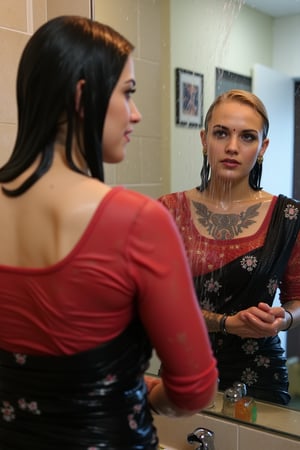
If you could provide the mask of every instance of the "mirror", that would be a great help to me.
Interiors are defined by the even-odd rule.
[[[267,154],[262,183],[266,190],[292,196],[293,160],[293,116],[294,78],[300,74],[300,64],[291,71],[290,63],[284,67],[281,55],[283,50],[282,46],[281,29],[295,30],[295,17],[291,16],[275,19],[271,16],[247,6],[244,1],[216,0],[191,0],[184,2],[173,0],[169,2],[145,1],[138,4],[132,2],[122,3],[117,1],[107,7],[104,0],[94,0],[95,18],[110,23],[118,28],[136,44],[135,54],[138,86],[137,102],[144,116],[142,132],[138,126],[135,131],[136,136],[143,136],[143,144],[147,143],[147,139],[157,140],[156,145],[161,148],[161,153],[166,153],[160,161],[152,146],[150,155],[155,160],[146,159],[139,169],[145,174],[144,179],[140,178],[138,183],[132,183],[133,179],[138,179],[137,174],[127,175],[122,179],[123,168],[107,167],[106,174],[112,184],[120,182],[157,198],[156,191],[164,193],[188,189],[199,182],[199,171],[202,163],[199,129],[176,125],[175,108],[175,68],[187,69],[202,74],[204,79],[203,100],[204,114],[215,95],[217,67],[252,79],[252,90],[259,95],[266,104],[270,117],[270,148]],[[293,353],[289,355],[290,372],[292,377],[291,392],[300,395],[296,384],[299,384],[297,359],[299,355]],[[269,96],[274,97],[274,90],[269,94],[272,76],[275,80],[277,90],[284,92],[284,98],[279,101],[290,105],[283,108],[272,105]],[[137,168],[135,147],[133,157],[131,148],[124,163],[125,169]],[[161,117],[161,129],[149,114],[149,106],[157,110],[157,115]],[[151,180],[148,170],[155,171],[155,166],[157,172],[162,178],[161,182],[155,177]],[[299,399],[292,399],[289,408],[300,409]],[[280,333],[283,345],[287,347],[287,333]],[[157,374],[159,362],[154,359],[151,368]],[[154,73],[155,82],[162,78],[160,88],[150,80]],[[280,156],[281,148],[285,148],[285,163]],[[278,116],[278,111],[284,110],[284,117]],[[274,171],[279,170],[278,177],[274,175]],[[161,98],[157,98],[157,92],[161,92]],[[139,152],[144,156],[142,145]],[[153,98],[148,98],[149,89]],[[283,120],[285,124],[284,131],[281,125]],[[276,129],[280,130],[280,135],[276,135]],[[276,162],[277,147],[279,158]],[[222,75],[217,82],[222,83]],[[150,120],[153,124],[147,129]],[[289,42],[285,36],[285,41],[290,46]],[[146,73],[151,70],[151,77]],[[281,84],[278,90],[279,78]],[[300,23],[300,9],[298,18]]]
[[[136,137],[125,161],[118,167],[106,167],[106,179],[112,184],[121,183],[155,197],[168,192],[192,188],[191,179],[198,183],[202,157],[199,138],[199,130],[175,126],[175,68],[179,67],[202,73],[204,77],[203,104],[204,114],[215,95],[215,71],[217,67],[248,77],[253,77],[254,66],[259,63],[270,68],[282,67],[282,57],[280,61],[275,50],[282,27],[289,28],[288,21],[294,19],[294,16],[277,19],[246,6],[244,1],[203,0],[201,1],[191,0],[184,2],[173,0],[169,2],[150,1],[134,2],[120,2],[116,0],[108,6],[104,0],[94,0],[94,13],[97,20],[112,24],[136,44],[135,58],[138,85],[137,102],[145,118],[140,126],[136,128]],[[291,186],[278,184],[278,178],[274,187],[268,186],[268,190],[292,195]],[[276,166],[273,155],[264,171],[274,172],[271,164]],[[292,179],[292,167],[287,167],[287,181]],[[290,79],[300,73],[300,66],[298,72],[286,74]],[[288,150],[285,141],[285,150],[293,155],[293,143]],[[155,374],[159,365],[154,361],[152,366]],[[277,141],[271,141],[270,155]],[[160,125],[155,119],[155,114],[162,119]],[[290,406],[296,408],[297,404],[292,402]],[[281,337],[285,341],[286,335]]]
[[[287,132],[281,145],[276,134],[275,120],[279,122],[278,128],[282,135],[282,117],[277,118],[271,109],[266,91],[268,87],[259,80],[264,77],[264,70],[273,70],[265,76],[268,85],[273,74],[278,79],[277,69],[283,68],[282,51],[282,29],[292,29],[289,21],[295,21],[294,15],[277,19],[247,6],[244,1],[220,0],[191,0],[184,2],[177,0],[164,1],[120,2],[116,0],[108,7],[104,0],[94,0],[94,13],[97,20],[106,21],[124,33],[136,46],[135,55],[138,87],[137,94],[137,103],[144,115],[143,124],[135,129],[136,139],[121,167],[106,167],[106,179],[113,184],[121,183],[155,197],[164,193],[188,189],[199,182],[199,172],[202,162],[199,129],[176,125],[175,108],[175,68],[186,69],[203,74],[203,110],[204,114],[215,95],[216,84],[215,79],[216,68],[222,67],[225,71],[229,71],[252,79],[252,89],[264,100],[270,115],[270,148],[267,153],[262,182],[265,189],[275,193],[283,193],[293,196],[291,183],[293,166],[293,120],[284,128]],[[290,64],[286,65],[288,84],[293,86],[297,72],[300,76],[300,63],[298,68],[294,66],[292,74]],[[282,158],[276,163],[276,148],[285,148],[285,158],[289,163],[283,168]],[[161,118],[161,124],[156,123],[149,110],[156,111],[157,116]],[[289,360],[291,366],[299,355],[291,353]],[[159,363],[154,360],[152,366],[153,373],[157,373]],[[287,333],[281,333],[282,344],[287,346],[286,337]],[[290,408],[300,408],[296,400],[290,403]],[[155,150],[155,146],[160,149],[160,154],[164,155],[162,161]],[[277,178],[273,176],[277,166],[280,172]],[[291,373],[297,372],[299,366],[291,367]],[[297,381],[292,383],[293,389],[297,392]],[[150,157],[148,144],[152,141]],[[283,108],[286,122],[287,108]],[[137,151],[142,160],[137,162]],[[218,77],[218,84],[222,83],[222,77]],[[293,106],[289,116],[293,119]],[[142,143],[139,149],[139,139]],[[292,88],[292,102],[294,92]]]

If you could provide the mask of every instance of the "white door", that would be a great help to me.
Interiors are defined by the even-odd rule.
[[[264,157],[262,179],[261,184],[264,190],[268,191],[274,194],[284,194],[292,197],[293,187],[294,129],[294,81],[288,76],[263,65],[257,64],[253,68],[252,86],[252,90],[265,104],[268,114],[270,123],[269,134],[270,143]],[[286,348],[286,332],[279,333],[283,348]],[[277,295],[275,304],[279,304],[279,300]]]
[[[293,187],[293,171],[294,137],[294,81],[288,76],[263,65],[255,64],[253,71],[252,84],[252,90],[264,103],[268,112],[270,123],[269,135],[270,143],[264,158],[262,178],[261,184],[265,190],[275,194],[284,194],[292,197]]]

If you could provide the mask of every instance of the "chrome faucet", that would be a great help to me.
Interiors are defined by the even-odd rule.
[[[205,428],[196,428],[193,432],[188,434],[187,437],[187,442],[190,444],[196,444],[195,450],[215,450],[214,443],[214,433],[211,431]]]

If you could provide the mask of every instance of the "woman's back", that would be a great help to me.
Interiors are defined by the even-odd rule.
[[[20,196],[13,198],[8,197],[0,190],[0,198],[1,211],[0,220],[0,228],[2,238],[0,244],[0,264],[22,267],[42,268],[56,263],[69,253],[79,239],[102,199],[110,188],[97,180],[85,176],[66,168],[58,155],[51,169],[29,190]],[[11,183],[7,183],[3,186],[11,189],[18,186],[28,175],[33,170],[29,170]]]
[[[14,199],[2,196],[1,201],[2,214],[0,220],[2,236],[0,247],[0,299],[0,340],[2,348],[13,351],[34,353],[67,354],[93,347],[118,335],[134,317],[133,297],[138,296],[138,283],[146,283],[136,260],[144,244],[142,235],[146,230],[149,214],[159,221],[162,213],[156,202],[121,188],[110,189],[97,181],[69,171],[60,171],[55,166],[28,192]],[[155,251],[151,245],[148,269],[155,270]],[[137,249],[134,257],[134,245],[140,245],[141,249]],[[135,276],[131,273],[133,265]]]

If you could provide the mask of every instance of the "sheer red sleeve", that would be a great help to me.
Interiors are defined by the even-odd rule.
[[[134,225],[128,245],[128,261],[130,273],[138,287],[138,308],[144,325],[162,363],[162,377],[169,397],[179,408],[194,410],[204,408],[214,389],[217,376],[216,362],[212,354],[205,323],[195,295],[192,279],[183,244],[173,219],[163,206],[157,202],[149,201],[142,209]]]

